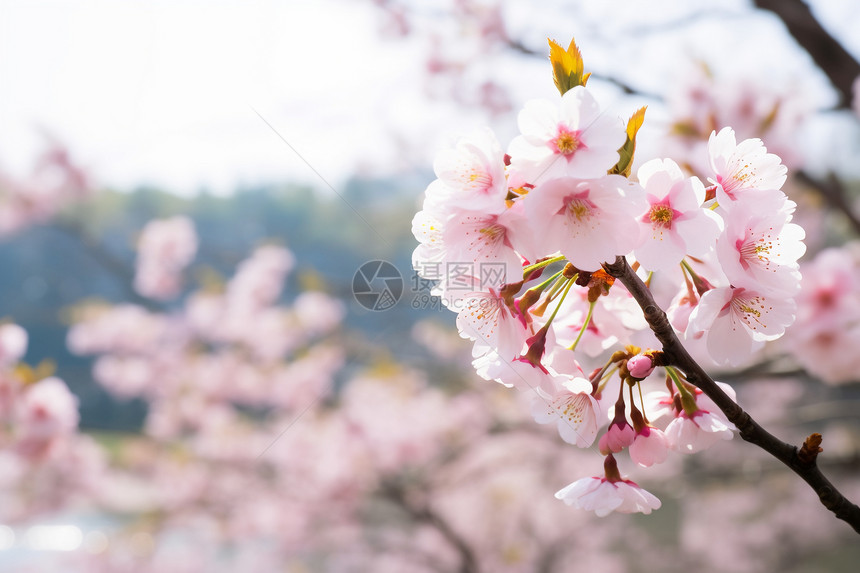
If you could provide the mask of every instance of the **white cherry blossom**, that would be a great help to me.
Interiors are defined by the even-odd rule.
[[[560,436],[564,441],[582,448],[589,447],[593,443],[601,424],[598,420],[599,406],[598,401],[591,395],[592,387],[591,383],[585,378],[576,377],[565,380],[559,390],[549,398],[541,395],[534,397],[532,405],[532,413],[536,422],[540,424],[545,424],[556,422]]]
[[[580,178],[601,177],[619,161],[618,150],[625,141],[625,127],[618,118],[602,114],[598,104],[586,87],[578,86],[566,92],[562,97],[560,105],[546,100],[530,100],[519,114],[518,123],[521,134],[510,143],[511,164],[526,180],[535,185],[555,177],[564,176]]]
[[[572,483],[556,493],[555,497],[563,501],[567,504],[588,511],[594,511],[598,517],[603,517],[613,512],[626,513],[633,513],[640,512],[648,515],[652,510],[661,508],[661,502],[654,495],[638,486],[635,482],[629,480],[611,481],[605,478],[597,477],[587,477]]]

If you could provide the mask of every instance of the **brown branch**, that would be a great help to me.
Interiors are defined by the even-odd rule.
[[[783,22],[789,33],[811,57],[815,63],[827,76],[840,95],[839,108],[850,109],[853,95],[852,94],[853,83],[860,74],[860,63],[832,36],[824,28],[812,13],[808,5],[801,0],[754,0],[754,4],[761,9],[771,11]]]
[[[466,542],[443,517],[431,509],[428,505],[424,504],[420,507],[417,507],[407,499],[406,493],[401,485],[390,481],[383,484],[382,495],[399,506],[408,514],[419,522],[432,526],[453,548],[460,555],[460,573],[475,573],[479,571],[477,558],[472,550]]]
[[[853,207],[849,201],[844,187],[839,179],[832,173],[824,180],[813,179],[810,175],[803,171],[798,171],[795,175],[801,183],[810,187],[817,191],[825,200],[829,205],[843,214],[847,219],[855,233],[860,235],[860,218],[854,211]]]
[[[741,436],[744,440],[760,447],[785,464],[811,486],[824,506],[860,533],[860,508],[845,498],[817,467],[815,456],[799,455],[798,448],[780,440],[763,428],[744,410],[726,394],[690,355],[681,343],[669,322],[665,312],[657,305],[649,289],[631,268],[624,257],[617,257],[613,264],[604,263],[605,271],[622,282],[641,308],[649,325],[662,345],[667,365],[672,365],[683,371],[689,381],[702,390],[738,429]]]
[[[89,256],[105,270],[114,276],[130,301],[151,311],[155,312],[164,310],[164,306],[154,300],[141,296],[134,288],[134,269],[122,259],[111,252],[99,241],[91,236],[74,222],[57,219],[48,227],[77,242]]]

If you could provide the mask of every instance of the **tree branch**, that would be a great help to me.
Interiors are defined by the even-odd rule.
[[[814,16],[808,5],[801,0],[754,0],[754,4],[759,8],[774,13],[785,25],[789,33],[803,49],[807,51],[815,63],[827,76],[840,95],[839,109],[850,109],[853,96],[852,92],[855,79],[860,75],[860,63],[832,36],[828,33]]]
[[[434,511],[427,504],[417,507],[409,501],[403,488],[398,484],[389,481],[383,484],[382,492],[385,497],[398,505],[412,517],[418,521],[431,526],[447,541],[458,554],[461,559],[459,573],[475,573],[479,571],[477,558],[472,550],[466,542],[443,517]]]
[[[48,227],[79,243],[86,253],[107,271],[115,277],[125,292],[129,300],[151,311],[164,311],[164,306],[155,301],[142,296],[134,289],[134,269],[123,260],[106,249],[104,245],[89,235],[78,225],[74,223],[57,219],[51,223]]]
[[[824,181],[814,179],[804,171],[798,171],[795,175],[800,182],[816,190],[825,200],[829,205],[843,214],[847,219],[855,233],[860,235],[860,218],[854,211],[853,207],[849,201],[844,187],[838,178],[832,172]]]
[[[649,325],[662,345],[667,365],[675,366],[684,372],[688,380],[702,390],[738,429],[741,436],[744,440],[760,447],[785,464],[811,486],[824,506],[860,533],[860,508],[846,499],[822,473],[816,464],[817,450],[813,456],[810,451],[818,447],[812,435],[807,439],[802,450],[780,440],[761,427],[748,413],[729,397],[688,353],[673,330],[664,311],[657,305],[649,289],[631,268],[624,257],[617,257],[613,264],[604,263],[605,271],[622,282],[641,308]]]

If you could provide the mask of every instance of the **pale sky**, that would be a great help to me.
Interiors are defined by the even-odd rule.
[[[364,6],[337,0],[259,1],[125,1],[91,0],[84,2],[25,0],[0,2],[0,162],[16,171],[25,167],[41,144],[40,127],[58,136],[106,184],[125,188],[148,180],[184,194],[206,185],[225,192],[237,183],[312,178],[307,167],[256,115],[255,108],[319,171],[335,180],[379,157],[381,148],[393,146],[377,118],[393,115],[388,107],[410,82],[407,49],[381,49],[375,15]]]
[[[59,137],[102,184],[124,190],[146,182],[186,195],[204,186],[224,194],[239,185],[278,181],[319,182],[316,175],[254,112],[258,111],[324,177],[336,186],[356,171],[386,174],[417,163],[431,165],[434,151],[485,119],[423,97],[424,55],[416,41],[381,39],[379,16],[360,0],[0,0],[0,165],[22,175],[43,143],[40,128]],[[751,37],[744,17],[703,23],[690,34],[675,30],[642,38],[642,45],[629,41],[610,50],[603,38],[623,33],[624,26],[681,17],[692,8],[681,2],[578,3],[588,19],[562,25],[521,3],[511,2],[513,34],[543,41],[548,31],[564,42],[575,34],[593,69],[610,69],[648,90],[679,71],[678,54],[717,60],[716,66],[758,71],[795,67],[780,79],[788,82],[806,72],[785,60],[798,57],[799,50],[780,36],[778,22],[757,22]],[[520,100],[554,95],[547,68],[508,60],[496,68]],[[857,45],[860,37],[850,31],[860,15],[860,1],[823,1],[822,18]],[[619,106],[618,115],[627,115],[636,108],[605,87],[604,107]],[[820,96],[826,89],[824,79],[815,76],[805,88]],[[724,11],[743,10],[748,2],[735,0],[719,4]],[[516,130],[512,120],[500,135],[503,142]],[[599,28],[586,26],[589,21],[607,22]]]

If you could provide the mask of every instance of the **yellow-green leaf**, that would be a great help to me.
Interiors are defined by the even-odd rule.
[[[620,174],[626,177],[630,175],[632,165],[635,151],[636,141],[636,136],[644,121],[644,117],[647,106],[645,106],[636,111],[631,117],[628,122],[626,130],[627,137],[625,142],[618,151],[620,157],[618,163],[608,172],[611,174]]]
[[[580,51],[577,47],[573,38],[567,50],[551,39],[548,39],[550,50],[550,60],[552,65],[554,82],[556,86],[562,95],[574,87],[581,85],[585,85],[590,74],[584,74],[584,65]]]

